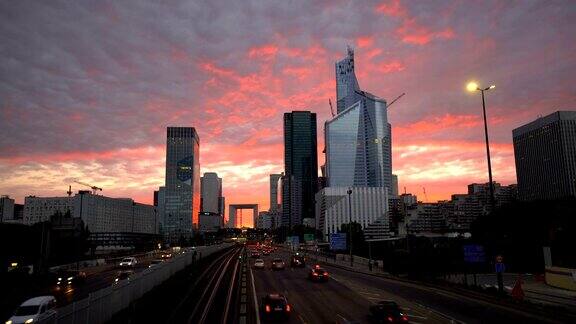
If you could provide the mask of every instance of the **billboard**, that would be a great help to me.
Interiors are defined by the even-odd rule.
[[[330,236],[330,249],[333,250],[346,250],[347,248],[347,244],[346,239],[347,237],[346,233],[331,233]]]
[[[463,246],[464,256],[464,261],[468,263],[482,263],[486,261],[485,259],[485,255],[484,248],[482,245],[474,244],[468,244],[470,245],[465,245]]]
[[[180,181],[189,185],[192,185],[191,181],[192,177],[193,169],[192,171],[193,161],[193,156],[189,156],[177,162],[177,177]]]

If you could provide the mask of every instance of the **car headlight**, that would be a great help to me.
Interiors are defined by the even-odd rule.
[[[73,277],[68,277],[67,279],[68,281],[72,281],[73,279]]]
[[[24,322],[27,324],[28,323],[32,323],[34,319],[32,318],[29,319]]]
[[[63,279],[60,277],[58,277],[58,280],[61,281]]]
[[[12,324],[12,322],[13,321],[9,320],[4,323],[6,324]]]
[[[118,282],[120,280],[117,278],[116,277],[115,282]]]

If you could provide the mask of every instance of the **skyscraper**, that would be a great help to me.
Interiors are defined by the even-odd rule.
[[[181,237],[185,238],[193,236],[193,230],[198,229],[198,214],[200,210],[200,175],[199,152],[199,139],[198,135],[193,127],[167,127],[167,136],[166,166],[165,193],[165,203],[164,222],[163,227],[166,240],[170,242],[175,242]]]
[[[336,75],[337,108],[337,113],[339,114],[356,101],[356,96],[355,92],[360,90],[359,84],[355,74],[354,65],[354,52],[352,48],[348,46],[347,51],[347,57],[338,62],[335,63]]]
[[[278,210],[278,187],[279,181],[282,176],[281,174],[271,174],[270,177],[270,203],[269,212],[276,213]]]
[[[210,172],[206,172],[201,179],[201,211],[204,212],[216,213],[222,215],[224,211],[222,208],[223,197],[222,196],[222,179],[218,177],[217,173]]]
[[[317,152],[317,131],[316,114],[309,111],[292,111],[294,112],[284,114],[284,144],[285,174],[283,183],[282,204],[282,225],[291,227],[295,225],[301,224],[303,218],[314,218],[315,213],[314,198],[316,191],[318,173]]]
[[[521,200],[556,199],[571,197],[576,197],[576,111],[557,111],[513,130],[514,151],[518,186],[518,195]]]
[[[354,72],[354,54],[352,49],[348,48],[348,56],[336,64],[336,71],[338,106],[338,115],[325,123],[326,163],[326,172],[329,187],[346,187],[350,186],[369,187],[386,187],[392,194],[391,126],[388,122],[386,101],[367,92],[360,90]]]

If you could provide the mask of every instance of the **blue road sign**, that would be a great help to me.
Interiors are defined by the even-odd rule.
[[[501,273],[505,272],[506,268],[504,263],[496,263],[495,265],[495,269],[496,273]]]
[[[330,234],[330,249],[333,250],[346,250],[347,248],[347,244],[346,240],[347,236],[346,233],[334,233]]]
[[[472,244],[470,245],[465,245],[463,246],[464,254],[464,261],[468,263],[482,263],[486,261],[484,249],[485,248],[481,245]]]

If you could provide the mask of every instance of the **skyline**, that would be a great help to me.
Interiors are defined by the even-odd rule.
[[[482,85],[497,84],[497,88],[486,96],[494,180],[504,184],[516,183],[511,130],[556,110],[575,110],[576,96],[569,79],[576,71],[576,48],[569,33],[576,25],[576,8],[568,2],[551,4],[538,2],[463,4],[402,3],[394,0],[349,10],[352,3],[279,5],[287,7],[273,10],[265,5],[259,6],[254,16],[233,3],[220,9],[216,3],[200,7],[185,3],[179,10],[166,6],[134,3],[81,5],[59,8],[41,4],[19,3],[0,3],[0,44],[0,97],[0,153],[0,194],[8,194],[21,202],[26,195],[64,196],[69,183],[63,179],[74,178],[103,187],[102,195],[133,198],[139,202],[152,203],[153,191],[164,183],[165,133],[167,126],[195,126],[199,134],[201,174],[215,171],[223,180],[227,203],[258,203],[261,210],[268,210],[269,174],[283,172],[282,114],[294,110],[310,110],[318,115],[318,152],[324,148],[323,122],[331,117],[327,98],[336,99],[334,63],[344,55],[347,43],[355,48],[356,71],[361,87],[390,101],[403,92],[408,94],[390,108],[389,117],[392,128],[393,172],[399,176],[399,191],[406,189],[424,201],[423,186],[430,201],[449,198],[450,194],[466,192],[466,184],[487,182],[480,96],[466,93],[465,84],[473,78]],[[442,7],[440,18],[429,14],[429,6]],[[319,165],[325,163],[323,153],[319,153]],[[258,27],[259,35],[248,33]]]

